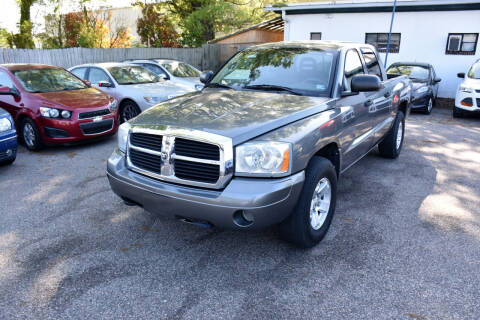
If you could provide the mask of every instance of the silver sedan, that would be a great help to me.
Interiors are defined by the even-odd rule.
[[[141,113],[143,111],[165,100],[194,91],[191,87],[166,81],[149,70],[139,65],[120,63],[100,63],[96,64],[86,64],[73,67],[68,69],[78,77],[91,83],[91,85],[114,97],[119,103],[119,114],[121,123],[127,121]]]

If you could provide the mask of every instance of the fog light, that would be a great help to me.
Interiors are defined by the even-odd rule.
[[[254,219],[253,215],[249,212],[244,210],[238,210],[234,212],[233,217],[234,222],[239,226],[243,227],[247,227],[253,224]]]
[[[473,106],[473,102],[472,98],[465,98],[465,99],[460,102],[460,103],[462,106],[471,107]]]
[[[7,157],[8,156],[11,156],[13,153],[14,152],[10,149],[9,148],[6,152]]]

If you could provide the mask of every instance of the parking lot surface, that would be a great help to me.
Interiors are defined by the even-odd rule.
[[[111,191],[105,174],[106,160],[115,146],[115,138],[84,146],[49,148],[33,154],[21,147],[15,164],[0,169],[0,319],[98,318],[233,319],[256,318],[297,319],[480,319],[480,119],[452,119],[451,111],[435,109],[431,116],[413,114],[408,120],[404,150],[397,160],[382,159],[374,151],[341,177],[336,214],[329,232],[323,242],[311,250],[301,250],[279,240],[275,228],[253,232],[242,232],[200,228],[151,214],[138,207],[127,207]]]

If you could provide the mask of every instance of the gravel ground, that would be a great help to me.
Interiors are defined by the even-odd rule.
[[[300,250],[279,240],[274,228],[256,232],[239,232],[199,228],[150,214],[139,208],[125,206],[111,191],[105,174],[106,160],[117,142],[114,138],[99,143],[75,147],[50,148],[38,153],[31,153],[22,148],[13,166],[0,167],[0,319],[100,318],[115,319],[137,318],[200,319],[224,318],[231,319],[256,318],[295,319],[480,319],[480,119],[452,119],[450,111],[435,109],[431,116],[412,114],[407,123],[406,144],[400,157],[395,161],[383,159],[373,152],[342,176],[339,185],[338,207],[331,229],[322,243],[312,250]]]

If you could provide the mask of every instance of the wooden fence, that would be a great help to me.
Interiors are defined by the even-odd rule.
[[[72,48],[62,49],[0,49],[0,64],[7,63],[37,63],[61,66],[61,67],[68,68],[81,64],[88,63],[113,62],[118,62],[129,59],[169,58],[184,61],[202,70],[214,70],[218,68],[221,62],[220,54],[221,46],[213,44],[208,44],[198,48],[141,48],[107,49]]]

